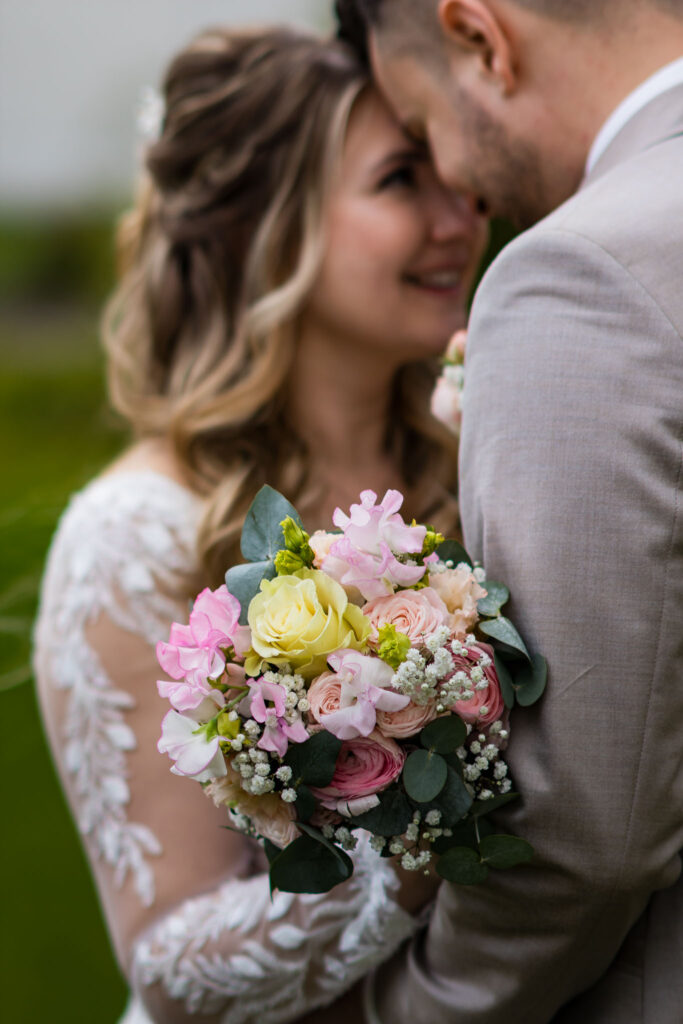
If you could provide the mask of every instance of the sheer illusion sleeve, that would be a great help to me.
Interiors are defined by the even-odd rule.
[[[199,503],[189,492],[162,475],[141,472],[105,476],[76,497],[63,517],[49,556],[36,632],[35,664],[45,724],[56,761],[91,862],[115,948],[137,996],[130,1020],[176,1022],[196,1018],[238,1024],[290,1022],[338,997],[394,951],[415,929],[415,920],[396,903],[398,882],[392,867],[361,844],[356,852],[354,877],[327,895],[271,894],[258,846],[225,828],[225,811],[216,809],[193,781],[172,776],[168,760],[155,751],[165,707],[156,692],[155,642],[167,636],[171,621],[187,617],[187,608],[173,596],[182,575],[192,572]]]

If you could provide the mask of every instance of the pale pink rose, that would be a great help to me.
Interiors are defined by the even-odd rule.
[[[328,555],[331,547],[341,536],[337,533],[331,533],[319,530],[310,535],[309,544],[314,553],[314,567],[321,570],[323,562]]]
[[[211,782],[205,791],[217,806],[225,805],[235,809],[249,820],[259,835],[269,840],[282,849],[299,836],[299,832],[294,822],[296,812],[293,805],[285,803],[278,794],[272,793],[257,796],[247,793],[241,786],[240,777],[228,762],[226,777]]]
[[[404,739],[416,735],[423,728],[437,717],[436,705],[432,703],[421,706],[410,702],[404,709],[394,712],[377,712],[377,730],[386,737],[392,737],[398,739]]]
[[[453,632],[459,635],[467,634],[474,626],[478,620],[477,602],[488,593],[476,580],[469,566],[462,564],[453,569],[447,569],[441,572],[431,572],[429,582],[430,588],[434,589],[443,600],[450,614],[449,625]]]
[[[403,495],[398,491],[388,489],[379,505],[375,491],[367,490],[360,494],[361,503],[352,505],[349,517],[339,508],[335,509],[334,524],[343,531],[343,536],[334,543],[323,563],[323,570],[343,585],[357,588],[367,600],[391,593],[396,585],[407,587],[414,586],[424,575],[425,570],[423,565],[407,565],[398,559],[397,555],[418,554],[422,551],[426,530],[424,526],[411,527],[406,524],[398,512],[403,502]]]
[[[375,731],[368,737],[361,737],[343,742],[337,761],[334,775],[329,786],[313,790],[322,806],[345,815],[361,813],[379,802],[376,798],[370,803],[368,798],[375,797],[401,774],[406,755],[403,750],[392,740]]]
[[[241,796],[238,805],[238,810],[249,818],[257,833],[282,849],[295,840],[300,834],[295,822],[296,812],[294,806],[284,802],[277,794],[267,794],[257,797],[252,797],[244,792],[245,802]]]
[[[341,682],[336,674],[332,672],[324,672],[314,680],[307,693],[307,697],[310,707],[310,713],[316,722],[321,722],[325,715],[338,710],[341,690]]]
[[[462,418],[462,397],[463,391],[460,379],[460,374],[454,374],[453,370],[462,371],[459,367],[446,366],[441,374],[437,379],[430,401],[430,408],[432,415],[458,437],[460,433]]]
[[[432,587],[427,587],[418,591],[408,590],[400,591],[394,594],[376,598],[365,605],[362,610],[365,616],[370,619],[372,629],[369,640],[375,645],[378,641],[379,628],[387,624],[393,624],[397,631],[407,635],[413,645],[417,645],[440,626],[449,622],[449,611],[442,599]]]
[[[451,709],[461,717],[465,722],[483,727],[491,724],[501,718],[506,710],[494,662],[494,651],[490,645],[482,643],[472,643],[467,646],[468,656],[454,654],[455,672],[462,671],[471,676],[472,669],[478,666],[482,668],[487,686],[479,691],[473,684],[474,694],[470,699],[456,702]]]

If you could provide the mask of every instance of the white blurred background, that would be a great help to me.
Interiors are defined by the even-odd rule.
[[[157,84],[168,58],[198,30],[214,23],[286,22],[323,29],[330,26],[331,0],[59,0],[0,0],[0,206],[5,212],[77,207],[93,202],[116,201],[128,194],[134,175],[136,156],[136,110],[145,85]]]

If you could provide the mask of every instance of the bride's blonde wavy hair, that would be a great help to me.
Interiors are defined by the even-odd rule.
[[[117,235],[122,279],[104,314],[104,342],[108,354],[110,399],[140,438],[167,437],[188,484],[207,499],[197,541],[205,580],[216,586],[228,566],[239,560],[239,538],[244,514],[259,487],[266,482],[284,492],[304,513],[312,495],[306,445],[287,420],[284,393],[296,341],[299,320],[317,276],[325,246],[322,216],[353,104],[368,83],[367,74],[344,45],[285,29],[242,31],[214,29],[199,35],[170,65],[163,86],[165,110],[160,138],[147,150],[146,173],[136,207],[123,218]],[[421,364],[397,373],[391,438],[386,438],[409,486],[428,476],[446,485],[438,508],[410,509],[453,528],[455,455],[449,434],[427,413],[433,369]]]

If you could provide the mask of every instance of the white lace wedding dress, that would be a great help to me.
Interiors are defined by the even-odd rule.
[[[292,1020],[333,1000],[392,953],[415,929],[415,921],[393,901],[397,882],[391,868],[363,845],[356,853],[353,879],[328,895],[270,894],[266,873],[237,876],[230,864],[208,889],[193,877],[193,858],[197,853],[200,875],[205,836],[218,845],[229,833],[192,822],[187,815],[217,813],[196,784],[170,776],[168,761],[156,752],[151,728],[166,710],[156,695],[155,643],[167,636],[171,621],[186,619],[187,608],[173,596],[174,581],[194,567],[194,538],[201,506],[192,493],[157,472],[144,470],[103,476],[73,498],[62,519],[50,551],[36,632],[35,664],[44,717],[53,752],[91,861],[109,925],[134,992],[124,1024],[181,1021],[199,1012],[226,1024],[273,1024]],[[162,789],[169,795],[162,816],[155,798]]]

